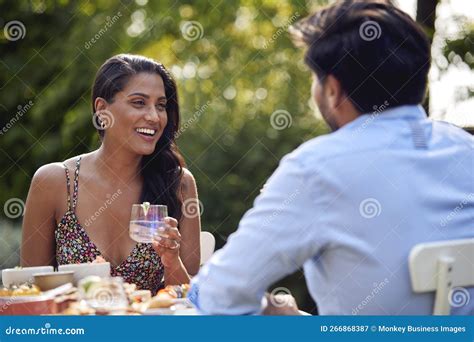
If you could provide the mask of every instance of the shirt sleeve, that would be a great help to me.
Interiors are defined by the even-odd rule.
[[[228,315],[259,314],[262,309],[262,299],[265,292],[271,284],[298,269],[309,259],[316,255],[320,247],[314,236],[314,225],[317,214],[313,194],[315,190],[315,177],[307,172],[294,155],[290,154],[284,158],[255,201],[254,206],[243,217],[236,232],[231,235],[226,245],[214,255],[193,280],[189,297],[201,314],[217,314]]]

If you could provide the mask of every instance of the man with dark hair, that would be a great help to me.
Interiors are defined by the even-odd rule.
[[[299,22],[291,29],[296,43],[307,46],[305,61],[316,77],[316,100],[325,119],[333,130],[341,126],[326,109],[331,98],[320,92],[326,84],[327,90],[332,89],[336,83],[341,92],[340,96],[349,102],[350,112],[355,115],[372,112],[387,101],[386,109],[403,105],[416,105],[422,102],[426,91],[428,73],[430,66],[430,46],[426,36],[418,25],[405,13],[393,6],[383,3],[346,1],[339,5],[329,7]]]
[[[386,1],[343,1],[328,7],[296,24],[291,30],[295,40],[307,46],[305,61],[313,72],[312,96],[333,133],[310,140],[284,158],[224,248],[216,253],[193,281],[190,297],[203,314],[250,314],[266,312],[288,313],[293,303],[264,294],[271,284],[303,266],[309,291],[317,303],[320,314],[365,314],[399,315],[430,314],[433,309],[434,294],[415,294],[411,288],[407,263],[410,250],[419,243],[473,237],[472,220],[474,216],[474,139],[464,131],[448,124],[429,120],[420,104],[425,94],[430,60],[429,45],[426,36],[410,17]],[[474,301],[467,301],[461,307],[451,300],[453,314],[474,314]],[[474,298],[473,289],[465,289],[465,293]]]

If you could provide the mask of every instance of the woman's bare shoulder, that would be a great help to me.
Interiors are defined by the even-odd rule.
[[[58,207],[59,199],[65,200],[62,196],[66,197],[66,186],[65,167],[60,163],[50,163],[40,167],[35,173],[31,181],[31,183],[26,204],[26,210],[24,223],[28,226],[33,226],[35,221],[40,220],[44,221],[47,216],[57,213]]]
[[[197,187],[196,182],[193,175],[192,174],[188,169],[184,168],[183,169],[183,173],[181,178],[180,187],[180,197],[182,201],[186,200],[188,198],[193,197],[193,198],[197,196]]]
[[[191,191],[196,189],[196,182],[194,177],[190,170],[186,168],[183,168],[183,172],[181,180],[181,186],[182,186],[184,190],[188,191],[192,190]]]
[[[62,162],[55,162],[43,165],[36,171],[33,177],[32,182],[32,186],[45,186],[49,188],[55,188],[59,187],[63,188],[66,181],[66,171],[65,173],[66,166],[69,171],[71,180],[72,181],[73,174],[72,173],[75,167],[75,164],[79,156],[77,156],[67,159]]]
[[[33,177],[32,184],[37,184],[39,183],[51,186],[57,183],[59,179],[64,180],[65,178],[65,168],[63,164],[59,162],[55,162],[53,163],[45,164],[38,169],[35,173]]]
[[[71,171],[75,169],[77,161],[79,158],[79,157],[83,158],[85,156],[81,155],[79,156],[75,156],[65,160],[63,162],[59,163],[63,168],[63,173],[64,171],[64,166],[68,166],[66,167]]]

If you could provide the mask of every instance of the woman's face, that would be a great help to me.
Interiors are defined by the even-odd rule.
[[[100,99],[96,99],[96,104],[97,112],[100,113],[100,107],[105,106],[104,115],[112,115],[111,125],[106,129],[104,141],[120,148],[124,148],[140,155],[148,155],[154,152],[156,144],[161,136],[167,124],[166,99],[164,84],[160,75],[153,73],[147,73],[143,72],[132,76],[122,91],[116,94],[112,103],[108,103]]]

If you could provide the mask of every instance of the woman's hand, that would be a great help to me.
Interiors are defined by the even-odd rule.
[[[169,268],[171,269],[180,267],[181,263],[179,256],[180,247],[181,241],[181,236],[177,227],[178,225],[178,221],[171,217],[166,217],[165,220],[166,226],[158,228],[158,232],[154,239],[153,246],[155,250],[160,257],[161,261],[165,268]]]

